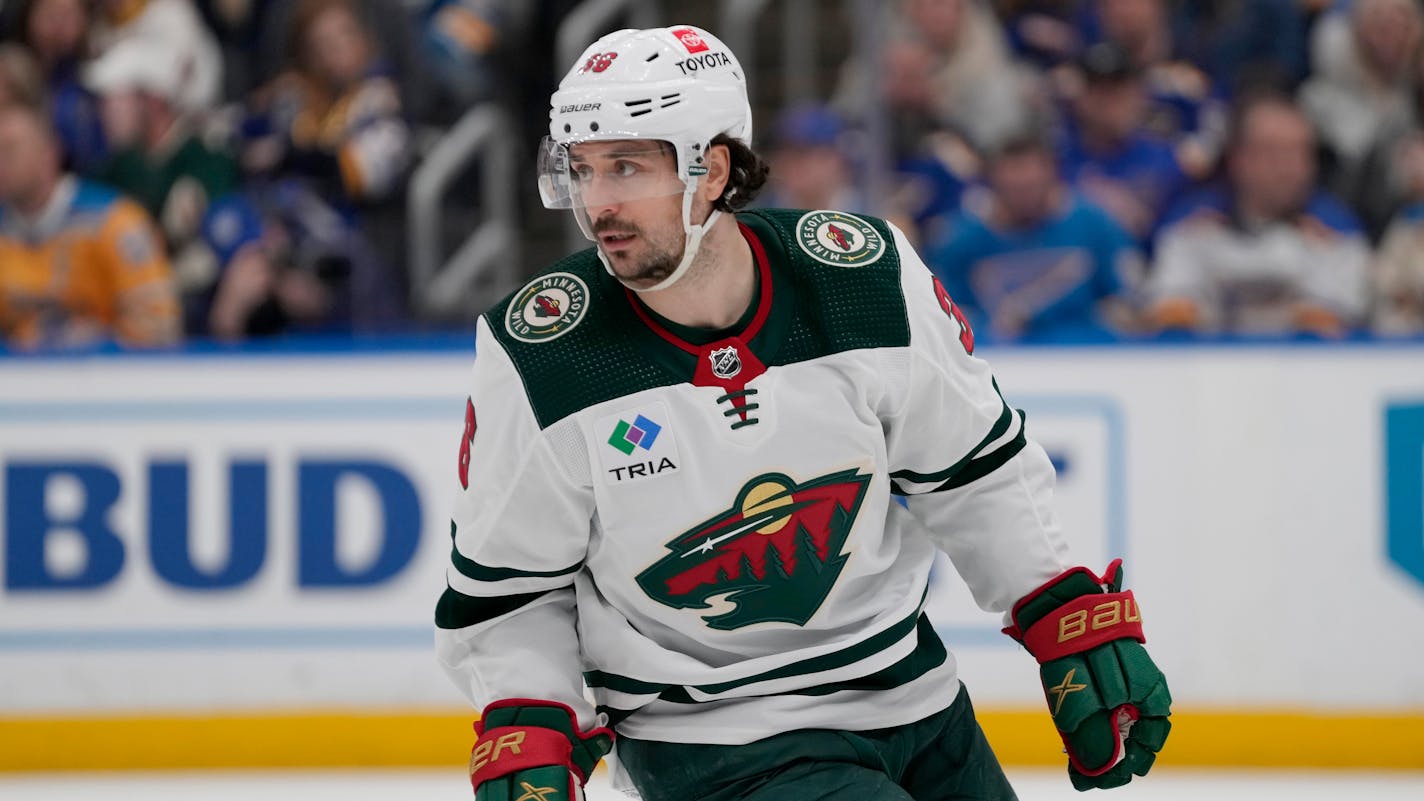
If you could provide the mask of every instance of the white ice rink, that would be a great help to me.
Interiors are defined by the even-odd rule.
[[[213,772],[151,774],[121,773],[71,775],[0,775],[0,800],[19,801],[273,801],[470,801],[471,794],[459,771],[355,771]],[[1424,797],[1424,772],[1411,773],[1361,772],[1237,772],[1155,771],[1147,778],[1110,792],[1076,793],[1060,771],[1010,771],[1021,801],[1204,801],[1421,801]],[[609,789],[600,775],[591,786],[589,801],[625,801],[626,797]]]

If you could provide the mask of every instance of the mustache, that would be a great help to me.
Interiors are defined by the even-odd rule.
[[[640,229],[636,226],[619,221],[613,218],[603,218],[591,223],[591,230],[596,234],[601,234],[607,232],[641,235]]]

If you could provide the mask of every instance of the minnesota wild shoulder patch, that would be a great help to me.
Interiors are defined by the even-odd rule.
[[[587,285],[578,276],[565,272],[555,272],[535,278],[523,287],[511,300],[505,312],[505,326],[508,333],[517,340],[530,343],[544,342],[565,334],[580,323],[588,311],[589,293]]]
[[[886,251],[886,243],[883,236],[868,221],[849,213],[827,210],[816,210],[804,214],[795,225],[795,237],[800,248],[813,259],[832,266],[856,267],[871,264],[879,260]]]

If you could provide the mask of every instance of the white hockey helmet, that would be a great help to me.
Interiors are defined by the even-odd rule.
[[[585,141],[654,140],[669,143],[676,159],[677,181],[631,182],[620,200],[683,194],[682,222],[687,235],[682,262],[670,276],[647,291],[669,287],[691,264],[704,233],[720,215],[715,209],[700,226],[691,222],[692,199],[700,178],[707,172],[702,162],[711,139],[721,133],[750,144],[752,127],[745,75],[734,54],[719,39],[690,24],[643,30],[625,29],[606,35],[587,48],[560,83],[551,100],[549,136],[544,139],[539,152],[539,190],[545,207],[581,209],[584,203],[570,165],[569,148]],[[575,212],[582,231],[589,239],[595,240],[585,213]],[[598,251],[611,274],[607,259]]]

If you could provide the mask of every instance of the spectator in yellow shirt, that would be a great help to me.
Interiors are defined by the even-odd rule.
[[[107,189],[62,171],[59,145],[46,115],[32,107],[14,104],[0,108],[0,343],[22,349],[73,346],[110,338],[125,346],[161,346],[177,342],[181,335],[179,309],[168,262],[150,217],[136,204]]]

